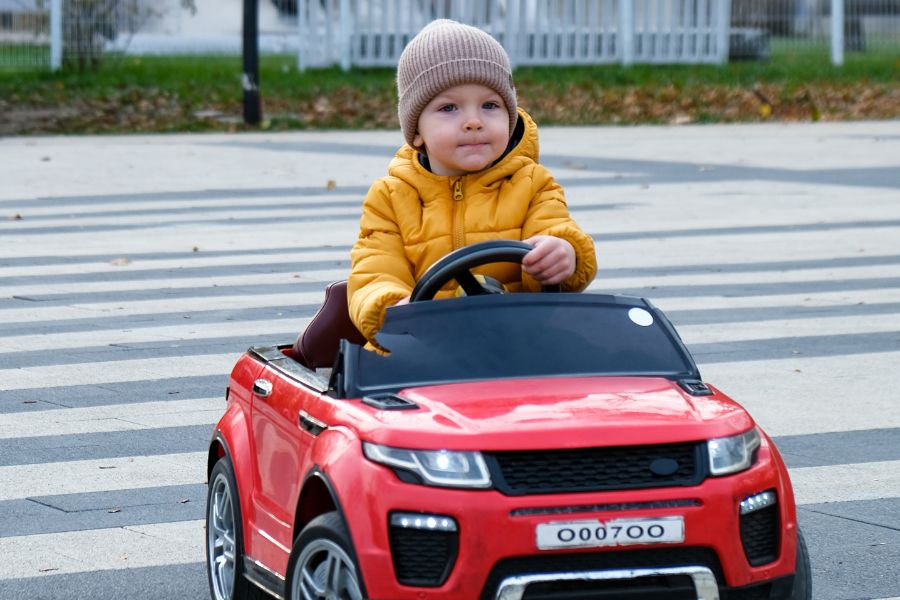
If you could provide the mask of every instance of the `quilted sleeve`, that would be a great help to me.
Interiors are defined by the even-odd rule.
[[[383,322],[386,308],[410,294],[415,284],[412,268],[407,257],[394,213],[389,185],[383,180],[377,180],[366,195],[363,205],[359,236],[351,252],[351,271],[348,282],[348,302],[351,319],[363,335],[374,344],[374,339]]]
[[[533,176],[533,194],[522,232],[523,239],[538,235],[550,235],[567,240],[575,248],[576,258],[575,272],[560,285],[564,291],[583,291],[596,276],[597,266],[595,247],[593,239],[583,231],[570,215],[566,203],[563,189],[543,166],[535,164]],[[523,273],[523,284],[530,289],[540,288],[538,283]]]

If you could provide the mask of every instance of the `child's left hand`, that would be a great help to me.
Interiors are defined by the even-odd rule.
[[[539,234],[523,241],[533,246],[532,250],[525,255],[522,260],[522,266],[525,271],[544,285],[554,285],[562,282],[574,273],[576,264],[575,250],[569,242],[561,238]]]

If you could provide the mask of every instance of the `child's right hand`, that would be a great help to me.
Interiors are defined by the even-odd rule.
[[[559,284],[575,273],[576,259],[574,247],[567,240],[553,236],[541,235],[522,240],[533,246],[532,250],[525,255],[522,260],[523,269],[543,285],[554,285]]]

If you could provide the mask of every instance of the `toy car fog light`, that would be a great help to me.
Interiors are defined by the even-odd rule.
[[[725,438],[712,439],[707,442],[709,458],[710,471],[712,475],[725,475],[741,471],[750,467],[754,459],[755,452],[760,447],[760,433],[754,428],[742,434]]]
[[[487,488],[491,486],[491,480],[485,461],[480,453],[471,451],[462,452],[443,450],[432,451],[403,449],[363,442],[364,455],[371,460],[392,467],[414,473],[427,485],[449,487]]]
[[[743,515],[749,514],[777,503],[777,497],[774,491],[771,490],[762,492],[746,498],[740,502],[740,514]]]
[[[445,515],[396,512],[390,514],[390,525],[393,527],[398,527],[406,529],[414,529],[449,532],[456,532],[458,528],[455,520],[451,517]]]

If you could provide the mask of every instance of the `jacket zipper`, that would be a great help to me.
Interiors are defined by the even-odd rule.
[[[465,246],[465,208],[462,181],[462,176],[453,183],[453,191],[454,207],[452,229],[452,249],[455,250]]]

